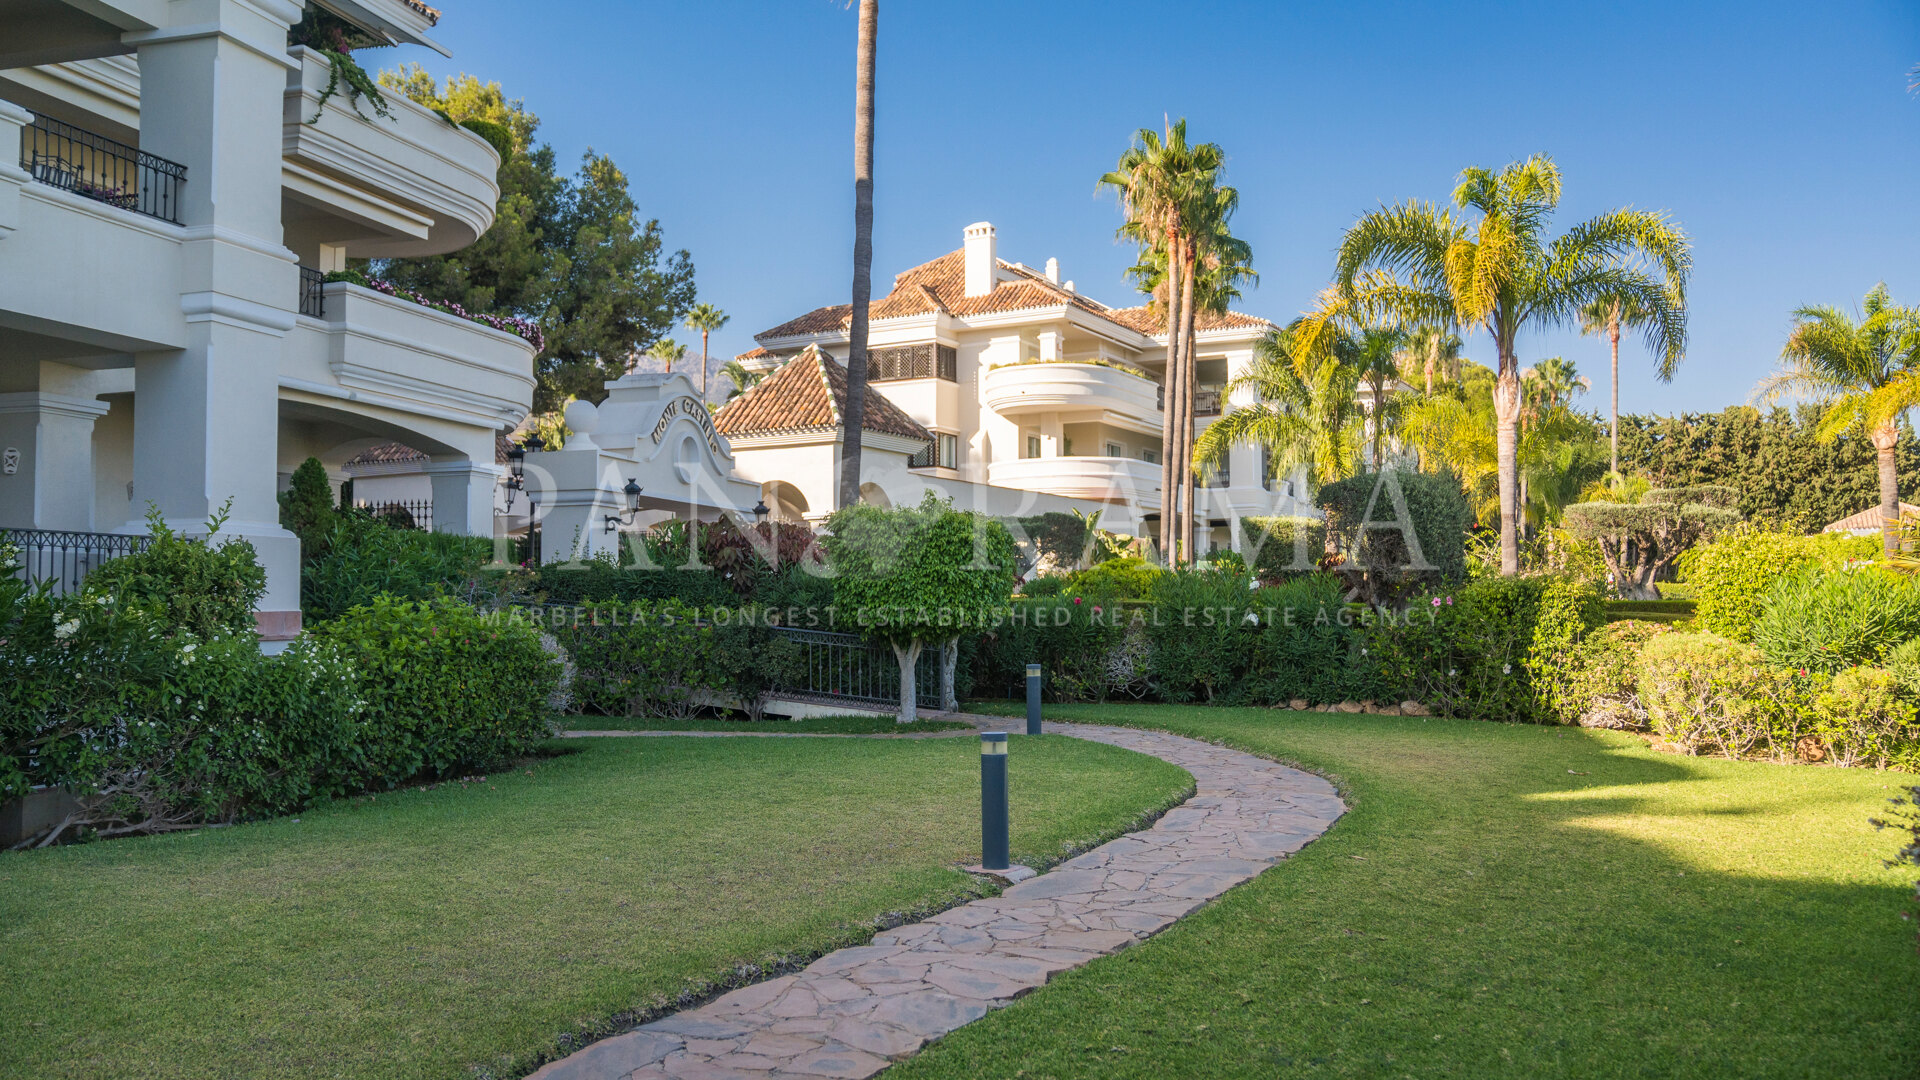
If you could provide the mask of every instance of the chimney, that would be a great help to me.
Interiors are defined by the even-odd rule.
[[[988,295],[993,290],[996,267],[996,230],[991,223],[983,221],[967,226],[964,232],[965,296],[972,297]]]
[[[1045,276],[1048,281],[1056,284],[1060,283],[1059,263],[1057,258],[1050,257],[1045,264]]]

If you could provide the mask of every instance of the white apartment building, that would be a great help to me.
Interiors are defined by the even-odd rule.
[[[257,618],[267,641],[284,641],[299,632],[298,543],[278,525],[276,494],[299,461],[317,455],[340,480],[347,461],[376,445],[399,442],[420,452],[438,530],[492,535],[498,431],[523,419],[532,400],[534,345],[518,335],[323,276],[350,257],[443,254],[471,244],[493,221],[499,155],[484,139],[397,95],[388,95],[391,119],[355,107],[344,89],[322,101],[331,71],[323,54],[288,42],[304,8],[292,0],[32,0],[0,6],[0,528],[17,541],[73,544],[88,558],[89,534],[142,532],[149,504],[190,534],[231,499],[225,532],[252,541],[268,571],[269,589]],[[427,45],[439,13],[416,0],[324,0],[324,7],[376,40]]]
[[[1105,508],[1102,527],[1144,536],[1154,533],[1161,510],[1160,455],[1167,346],[1164,319],[1145,307],[1113,308],[1081,293],[1050,258],[1042,271],[998,258],[995,226],[983,221],[965,228],[962,248],[898,274],[889,293],[872,303],[870,320],[870,390],[888,416],[903,414],[927,434],[903,475],[870,477],[868,495],[897,503],[918,497],[911,489],[932,481],[1038,493]],[[716,424],[733,444],[736,474],[762,483],[766,503],[787,516],[818,517],[833,508],[838,452],[814,429],[795,422],[793,407],[771,408],[755,397],[769,392],[765,383],[720,410]],[[1260,449],[1237,445],[1224,469],[1196,492],[1197,548],[1239,546],[1237,522],[1241,516],[1313,512],[1284,479],[1268,481]],[[1225,388],[1252,360],[1254,345],[1273,325],[1257,317],[1232,312],[1199,320],[1195,423],[1198,430],[1243,401],[1229,398]],[[736,358],[751,371],[772,372],[813,350],[845,364],[851,308],[843,304],[817,309],[755,335],[760,346]],[[892,421],[869,442],[884,444],[913,434]]]

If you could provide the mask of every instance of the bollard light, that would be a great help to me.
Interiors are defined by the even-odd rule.
[[[1027,735],[1041,735],[1041,664],[1029,663],[1026,669]]]
[[[981,735],[981,782],[982,868],[988,871],[1002,871],[1010,869],[1010,857],[1007,776],[1007,757],[1008,735],[1002,732],[988,732]]]

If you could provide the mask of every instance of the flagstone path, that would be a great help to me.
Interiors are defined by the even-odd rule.
[[[1179,765],[1195,778],[1196,795],[1146,829],[1123,836],[1002,892],[877,935],[870,944],[829,953],[799,973],[740,988],[708,1003],[591,1045],[532,1074],[535,1080],[776,1080],[793,1077],[857,1080],[1046,983],[1057,972],[1075,968],[1148,937],[1317,838],[1346,810],[1330,784],[1322,778],[1238,751],[1168,734],[1104,726],[1048,723],[1044,730],[1133,749]],[[988,730],[1014,729],[1022,722],[970,716]],[[1017,778],[1018,740],[1011,746]]]

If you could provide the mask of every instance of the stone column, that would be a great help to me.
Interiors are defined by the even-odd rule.
[[[494,535],[494,493],[501,470],[498,466],[477,464],[468,458],[436,459],[424,468],[431,482],[433,507],[432,524],[434,531],[473,536],[490,537]]]
[[[94,531],[94,488],[92,434],[94,420],[110,410],[107,402],[41,390],[0,394],[0,468],[0,525],[86,532]]]
[[[299,631],[298,541],[279,526],[275,494],[278,429],[278,373],[283,337],[294,325],[298,276],[295,255],[282,244],[281,209],[282,95],[293,60],[286,52],[286,29],[300,17],[300,5],[281,0],[174,0],[171,26],[125,36],[137,49],[142,78],[141,148],[187,166],[181,192],[182,272],[176,284],[188,328],[186,349],[136,355],[135,493],[139,509],[152,502],[174,528],[204,534],[206,520],[230,502],[222,533],[251,541],[268,573],[268,589],[255,616],[268,643],[288,640]]]

